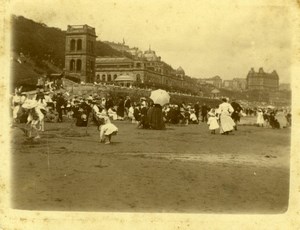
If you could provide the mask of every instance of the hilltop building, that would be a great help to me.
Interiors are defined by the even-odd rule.
[[[274,70],[273,72],[269,73],[264,72],[263,68],[261,67],[258,72],[255,72],[253,67],[248,73],[247,78],[247,89],[250,90],[278,90],[279,88],[279,77],[276,71]]]

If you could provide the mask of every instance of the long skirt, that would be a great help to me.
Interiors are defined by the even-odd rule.
[[[263,125],[264,123],[264,119],[263,114],[258,114],[257,117],[257,122],[255,122],[259,125]]]
[[[235,124],[231,117],[230,116],[225,114],[221,114],[220,119],[220,133],[232,131],[234,128]]]
[[[155,106],[149,109],[147,115],[147,119],[148,117],[149,124],[152,129],[155,129],[160,130],[165,129],[165,124],[163,118],[162,108],[161,107],[157,105],[157,107],[155,104]]]
[[[121,106],[118,106],[117,111],[117,116],[121,118],[125,117],[124,116],[124,114],[125,108]]]
[[[219,128],[219,126],[218,121],[216,117],[209,117],[208,120],[207,124],[209,125],[209,130],[214,130]]]

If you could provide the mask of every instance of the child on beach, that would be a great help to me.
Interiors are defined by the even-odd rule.
[[[111,139],[112,135],[116,135],[118,131],[118,129],[115,125],[110,122],[109,117],[106,116],[106,117],[101,118],[100,121],[99,129],[100,133],[100,142],[104,142],[105,144],[109,144],[111,143]]]
[[[211,109],[209,113],[208,114],[209,117],[208,120],[207,124],[209,125],[209,130],[211,130],[211,134],[215,134],[215,130],[219,128],[218,119],[218,117],[217,117],[215,109]]]
[[[128,110],[128,116],[129,120],[133,123],[135,123],[134,113],[134,109],[135,105],[131,105]]]

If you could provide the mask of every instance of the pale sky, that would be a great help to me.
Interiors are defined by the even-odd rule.
[[[11,0],[11,13],[29,18],[38,22],[42,22],[51,27],[57,27],[65,31],[68,25],[74,25],[87,24],[96,28],[98,40],[121,42],[124,38],[127,45],[137,47],[144,51],[150,46],[162,59],[174,68],[182,67],[188,75],[197,78],[219,76],[224,80],[239,77],[245,78],[250,68],[254,67],[256,71],[262,66],[267,73],[276,70],[280,78],[280,83],[290,82],[290,69],[292,53],[291,39],[292,35],[291,7],[294,7],[291,1],[281,1],[255,0],[222,0],[217,1],[199,0],[148,0],[144,1],[140,0],[62,0]]]

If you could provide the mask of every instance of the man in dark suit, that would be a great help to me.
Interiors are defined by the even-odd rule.
[[[208,118],[207,119],[207,114],[209,109],[207,105],[204,103],[201,107],[202,122],[207,122]]]
[[[113,108],[114,104],[111,96],[109,95],[107,95],[105,105],[105,109],[108,111],[109,108]]]
[[[125,116],[128,117],[129,109],[131,106],[131,101],[129,96],[126,96],[126,98],[124,102],[125,111],[125,113],[126,111]]]
[[[232,99],[231,107],[232,106],[234,110],[234,111],[231,115],[231,116],[235,123],[235,130],[237,130],[237,125],[240,120],[240,113],[242,110],[242,108],[239,103],[237,103],[235,99]]]
[[[62,122],[63,120],[62,114],[63,112],[63,108],[65,108],[66,104],[66,102],[62,94],[63,93],[58,93],[56,99],[55,97],[56,105],[56,109],[58,113],[58,118],[57,122]]]

